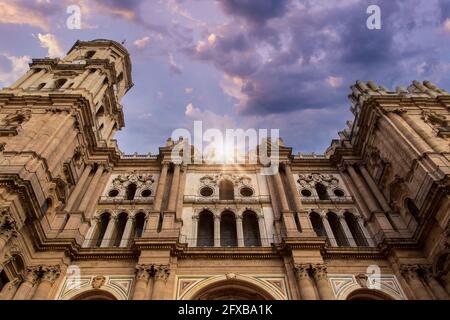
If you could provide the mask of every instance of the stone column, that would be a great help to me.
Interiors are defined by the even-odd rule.
[[[437,152],[446,152],[450,151],[443,145],[439,143],[440,138],[436,136],[432,136],[425,131],[422,127],[407,114],[407,112],[403,112],[402,111],[401,116],[405,121],[419,136],[422,139]]]
[[[178,196],[177,192],[178,192],[180,173],[180,164],[174,164],[174,169],[172,181],[170,190],[168,206],[168,211],[173,212],[176,210],[176,201]]]
[[[405,279],[410,287],[414,295],[417,300],[428,300],[432,299],[423,283],[422,282],[419,275],[420,269],[420,265],[410,264],[400,265],[400,271],[402,275]]]
[[[369,246],[373,247],[374,246],[375,246],[374,242],[371,236],[365,227],[363,218],[360,216],[355,215],[355,217],[360,228]]]
[[[393,235],[398,233],[394,231],[392,226],[385,213],[381,211],[377,203],[370,192],[367,186],[359,175],[354,169],[352,165],[348,165],[347,169],[350,175],[351,179],[360,193],[365,202],[370,213],[374,215],[379,227],[383,230],[384,233],[388,232]],[[371,216],[367,218],[370,220]]]
[[[236,227],[237,235],[238,247],[244,247],[244,240],[243,227],[242,216],[238,215],[236,217]]]
[[[367,170],[365,166],[366,165],[360,164],[359,169],[360,167],[360,172],[361,172],[364,179],[380,204],[383,210],[387,213],[392,211],[390,206],[388,204],[384,196],[381,192],[370,174]]]
[[[321,300],[334,300],[335,296],[333,292],[332,291],[331,286],[328,280],[327,275],[327,269],[325,265],[323,264],[317,264],[312,266],[312,268],[314,276],[318,290],[319,295]]]
[[[86,235],[84,241],[82,245],[82,247],[88,247],[93,246],[93,243],[95,243],[96,239],[94,239],[94,236],[97,234],[100,217],[96,216],[91,219],[91,226]]]
[[[367,187],[359,175],[355,170],[352,165],[348,165],[347,169],[352,179],[355,183],[358,189],[366,203],[369,209],[372,213],[380,211],[380,208],[379,208],[377,203],[370,192],[369,192]]]
[[[70,195],[66,205],[65,207],[65,211],[70,211],[84,186],[89,175],[93,167],[89,164],[87,164],[83,172],[74,189]]]
[[[263,213],[259,213],[257,216],[258,220],[259,229],[261,240],[261,245],[264,247],[269,246],[270,244],[266,230],[265,224],[264,215]]]
[[[89,203],[92,199],[91,199],[97,187],[99,181],[104,170],[104,166],[100,164],[97,168],[96,172],[89,185],[80,204],[79,209],[79,211],[84,211]]]
[[[186,183],[187,171],[187,166],[185,165],[181,167],[181,171],[180,176],[181,174],[180,181],[178,191],[177,205],[176,212],[176,217],[177,221],[181,221],[183,208],[184,196],[185,187]]]
[[[38,278],[38,274],[39,268],[38,266],[34,266],[32,267],[28,267],[26,271],[25,279],[24,280],[20,285],[14,296],[13,300],[25,300],[29,298],[30,293],[37,282]]]
[[[216,247],[220,247],[220,223],[221,219],[220,214],[214,214],[214,246]]]
[[[133,295],[133,300],[145,300],[147,296],[148,282],[149,282],[151,266],[142,264],[137,264],[135,268],[135,272],[136,274],[135,279],[135,283]]]
[[[78,88],[80,84],[81,83],[86,79],[90,72],[89,70],[85,70],[82,74],[79,75],[75,78],[74,83],[72,87],[74,89]]]
[[[167,162],[164,162],[162,168],[160,176],[158,181],[158,185],[154,202],[154,210],[158,212],[161,211],[161,207],[162,201],[164,195],[164,191],[167,178],[168,164]]]
[[[128,216],[128,217],[124,230],[120,244],[120,247],[127,247],[130,243],[134,229],[134,225],[135,217],[133,216]]]
[[[432,271],[432,267],[433,266],[430,265],[426,266],[422,266],[423,273],[424,279],[428,286],[431,290],[436,299],[441,300],[449,300],[449,296],[444,288],[434,276]]]
[[[421,154],[426,152],[433,151],[431,149],[421,137],[417,135],[414,131],[406,122],[397,112],[387,112],[387,116],[397,128],[405,137],[409,141],[405,143],[412,144],[413,148],[417,150]],[[397,111],[401,113],[403,111]]]
[[[274,174],[275,189],[276,188],[279,198],[281,205],[282,212],[289,211],[289,207],[288,202],[286,196],[281,178],[279,171]]]
[[[113,236],[116,230],[116,226],[117,216],[111,216],[106,230],[101,243],[100,247],[108,247],[112,245],[113,241],[114,241]]]
[[[192,217],[192,233],[191,244],[194,248],[195,247],[197,246],[198,228],[198,224],[199,218],[198,214],[194,214]]]
[[[21,281],[21,280],[17,277],[10,281],[6,284],[4,286],[0,293],[0,300],[11,300],[17,291],[19,285]]]
[[[338,217],[339,222],[346,236],[348,242],[351,247],[356,247],[357,245],[350,230],[344,217],[341,213]]]
[[[297,211],[301,211],[303,210],[303,206],[300,199],[300,196],[297,190],[296,184],[293,177],[291,169],[289,164],[285,163],[284,166],[285,172],[288,182],[290,190],[294,200],[295,206]]]
[[[294,269],[295,269],[300,293],[302,301],[303,300],[317,300],[317,297],[315,291],[314,284],[311,279],[310,276],[311,267],[310,264],[295,264]]]
[[[322,219],[322,223],[323,223],[326,234],[327,234],[328,240],[331,246],[336,247],[338,246],[332,230],[327,218],[326,214],[323,211],[320,215]]]
[[[310,220],[308,216],[308,211],[304,210],[296,184],[289,164],[285,164],[285,173],[287,177],[292,196],[293,196],[297,213],[298,219],[300,223],[302,235],[306,236],[310,236],[312,237],[316,236],[314,231]]]
[[[169,265],[160,265],[154,267],[155,269],[154,284],[152,294],[152,300],[161,300],[164,298],[166,282],[170,274],[170,270]]]
[[[33,296],[32,300],[46,300],[49,298],[49,294],[53,285],[56,280],[60,275],[60,267],[57,265],[53,266],[41,266],[40,271],[42,275],[39,283]]]

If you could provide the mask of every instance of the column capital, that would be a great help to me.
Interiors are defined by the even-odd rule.
[[[50,282],[52,285],[60,275],[61,271],[59,265],[49,265],[51,266],[45,265],[41,265],[40,268],[41,277],[41,281],[45,281]]]
[[[170,269],[169,265],[156,265],[154,266],[155,274],[155,280],[163,280],[164,282],[167,281],[168,278],[170,274]]]
[[[324,264],[313,264],[315,265],[311,265],[311,267],[314,277],[316,280],[320,280],[327,279],[327,266]]]
[[[135,267],[136,278],[137,280],[141,280],[148,281],[151,275],[152,271],[152,265],[144,264],[137,264]]]
[[[407,281],[415,279],[418,279],[419,277],[420,266],[417,264],[404,264],[400,265],[400,272],[402,275]]]
[[[306,263],[304,264],[295,264],[294,267],[295,272],[298,279],[308,279],[310,278],[311,268],[311,264]]]
[[[40,266],[29,266],[31,267],[27,267],[26,272],[24,277],[25,281],[31,283],[29,284],[35,285],[37,282],[39,278],[39,274]]]
[[[426,281],[428,281],[434,278],[433,269],[431,264],[426,264],[424,265],[420,265],[420,272],[423,277]]]

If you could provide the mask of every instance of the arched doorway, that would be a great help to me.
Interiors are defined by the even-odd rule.
[[[202,289],[193,296],[191,300],[275,300],[272,296],[260,288],[255,285],[242,281],[234,279],[230,279],[228,280],[224,280],[210,285]]]
[[[71,300],[117,300],[117,299],[114,295],[109,292],[102,290],[90,290],[85,292],[84,292],[72,298]]]
[[[346,300],[395,300],[387,294],[381,291],[372,289],[358,289],[356,290],[351,292],[346,298]]]

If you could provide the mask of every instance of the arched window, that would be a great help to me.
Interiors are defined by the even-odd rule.
[[[317,235],[317,236],[326,237],[327,239],[327,244],[329,244],[329,240],[321,217],[318,213],[314,212],[311,212],[309,216],[313,229]]]
[[[358,223],[357,219],[352,213],[346,212],[345,211],[344,216],[345,220],[351,233],[353,238],[358,246],[368,246],[368,243],[366,238],[359,224]]]
[[[85,57],[86,59],[90,59],[95,55],[96,51],[88,51],[87,53],[86,51]]]
[[[257,217],[255,213],[250,211],[246,211],[243,215],[242,220],[243,225],[244,243],[245,246],[261,246],[261,240],[259,226]]]
[[[124,233],[124,232],[127,221],[128,216],[127,213],[123,212],[121,213],[120,213],[117,219],[116,229],[116,233],[115,237],[114,246],[119,247]]]
[[[417,222],[419,215],[419,210],[413,200],[409,198],[406,198],[405,202],[405,206],[408,211],[413,217]]]
[[[221,246],[228,247],[233,246],[237,246],[237,236],[235,216],[232,212],[227,211],[222,213],[221,217],[220,226],[220,242]]]
[[[129,200],[133,200],[136,192],[137,188],[136,184],[132,183],[128,185],[126,195],[126,199]]]
[[[96,245],[98,248],[101,244],[107,228],[110,218],[110,214],[105,212],[100,217],[100,218],[97,237],[96,241]]]
[[[145,221],[145,214],[142,212],[135,214],[135,238],[140,238],[142,235],[144,227]]]
[[[322,184],[321,183],[317,183],[315,186],[316,191],[320,200],[329,200],[329,198],[326,187]]]
[[[234,188],[233,183],[229,180],[222,180],[219,184],[219,200],[234,200]]]
[[[204,211],[199,214],[198,228],[197,235],[197,246],[202,247],[210,247],[214,246],[214,221],[213,214],[208,211]]]
[[[44,88],[46,84],[47,83],[41,83],[37,86],[37,90],[40,90]]]
[[[338,246],[349,246],[349,244],[338,218],[337,215],[331,212],[328,212],[327,215],[328,221],[332,230],[333,234]]]
[[[54,88],[56,89],[60,89],[67,81],[67,79],[59,79],[55,81],[54,84]]]

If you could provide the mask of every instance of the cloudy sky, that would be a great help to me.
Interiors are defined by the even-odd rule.
[[[449,91],[450,87],[450,0],[384,0],[186,0],[149,1],[131,0],[0,0],[0,86],[7,86],[27,70],[31,57],[63,56],[77,39],[84,40],[106,38],[124,42],[131,55],[134,86],[124,99],[126,127],[116,135],[121,149],[127,153],[155,153],[176,128],[192,128],[193,120],[202,120],[204,128],[278,128],[286,144],[292,146],[295,152],[323,152],[351,116],[348,99],[349,86],[357,80],[373,80],[390,88],[400,85],[406,86],[413,80],[429,79]],[[370,30],[366,27],[367,7],[376,3],[381,9],[381,30]],[[75,4],[81,8],[81,29],[67,29],[67,7]]]

